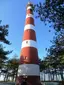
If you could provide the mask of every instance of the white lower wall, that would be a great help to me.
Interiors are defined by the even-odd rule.
[[[35,76],[39,76],[40,75],[39,66],[40,65],[32,64],[21,64],[23,65],[19,65],[18,74],[18,76],[24,75]]]

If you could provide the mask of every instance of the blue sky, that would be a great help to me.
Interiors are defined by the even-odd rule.
[[[10,50],[14,50],[12,51],[14,52],[7,57],[13,57],[14,54],[17,54],[20,58],[20,52],[21,48],[22,38],[24,30],[25,23],[26,11],[26,6],[29,0],[0,0],[0,20],[2,20],[2,24],[9,24],[9,29],[8,27],[9,32],[9,36],[6,38],[13,44],[9,45],[5,45],[4,43],[4,46],[6,46],[6,49]],[[35,19],[35,27],[37,40],[38,52],[40,58],[42,59],[44,55],[45,57],[46,55],[46,53],[45,48],[49,48],[49,46],[51,46],[50,40],[52,40],[54,33],[53,29],[50,33],[48,30],[53,28],[49,28],[49,25],[45,26],[45,24],[38,19],[35,18],[34,21]],[[43,4],[44,0],[31,0],[32,3],[35,4],[39,3],[41,1]]]

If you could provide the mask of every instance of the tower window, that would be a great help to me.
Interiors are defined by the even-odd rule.
[[[24,59],[27,60],[28,58],[29,57],[25,56]]]
[[[28,43],[28,41],[25,42]]]

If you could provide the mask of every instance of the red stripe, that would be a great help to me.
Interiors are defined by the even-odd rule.
[[[38,53],[36,48],[32,47],[24,47],[26,48],[22,48],[20,56],[20,64],[25,64],[23,63],[30,64],[39,64]]]
[[[32,9],[28,9],[26,13],[29,14],[33,14],[33,13]]]
[[[16,85],[18,85],[25,79],[26,79],[27,85],[41,85],[40,78],[39,76],[27,76],[27,78],[23,77],[24,76],[21,76],[17,77]]]
[[[24,31],[23,40],[32,40],[36,41],[36,36],[35,31],[31,29],[28,29]]]
[[[25,24],[30,24],[34,25],[34,19],[32,17],[28,17],[27,19],[26,17],[26,21]]]

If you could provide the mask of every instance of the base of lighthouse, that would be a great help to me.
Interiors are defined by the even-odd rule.
[[[40,81],[40,77],[36,76],[21,76],[17,78],[17,80],[16,85],[21,85],[21,83],[25,78],[27,82],[27,85],[42,85]]]
[[[17,82],[16,80],[16,85],[21,85],[21,83],[25,80],[27,84],[28,85],[41,85],[40,80],[40,76],[39,65],[35,64],[23,64],[19,65],[18,71]]]

